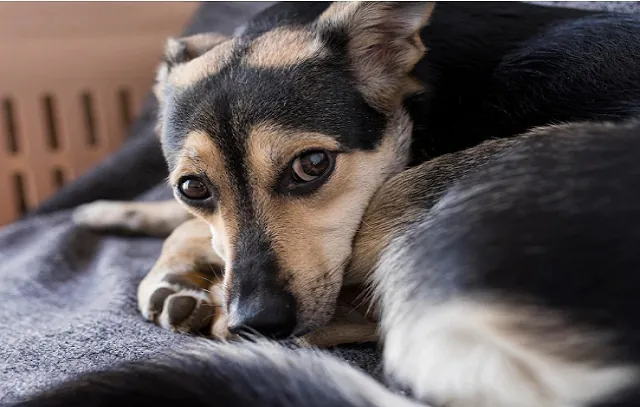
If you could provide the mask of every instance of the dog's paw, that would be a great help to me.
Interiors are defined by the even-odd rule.
[[[196,273],[186,274],[167,274],[159,281],[150,283],[143,281],[139,290],[139,308],[145,318],[166,329],[182,333],[204,333],[220,339],[231,339],[227,327],[227,320],[223,305],[224,295],[222,288],[219,284],[207,283],[207,276]],[[198,278],[202,278],[202,283],[195,282]]]
[[[79,206],[72,212],[72,219],[76,225],[95,231],[163,237],[167,236],[180,225],[192,217],[176,200],[153,202],[136,202],[101,200]]]
[[[114,201],[101,200],[79,206],[72,212],[72,219],[75,224],[94,230],[136,230],[140,228],[142,221],[141,213],[130,207],[130,203]]]

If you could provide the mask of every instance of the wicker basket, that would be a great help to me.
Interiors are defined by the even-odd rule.
[[[62,185],[73,180],[120,146],[126,136],[130,124],[148,91],[166,38],[179,33],[197,7],[197,3],[158,2],[64,3],[0,3],[0,123],[0,225],[10,222],[51,195]]]

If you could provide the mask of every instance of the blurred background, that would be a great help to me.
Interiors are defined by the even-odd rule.
[[[200,3],[192,2],[0,2],[0,154],[0,226],[9,223],[50,196],[63,185],[75,179],[121,146],[127,136],[129,127],[150,89],[166,37],[179,36]]]

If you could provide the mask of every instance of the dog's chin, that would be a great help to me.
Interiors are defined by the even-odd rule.
[[[318,330],[328,325],[332,320],[336,310],[337,302],[336,305],[329,310],[322,310],[318,309],[313,315],[310,315],[300,320],[293,332],[292,336],[296,337],[300,337],[309,334]]]

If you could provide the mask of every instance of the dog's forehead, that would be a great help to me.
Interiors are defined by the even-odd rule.
[[[166,92],[163,141],[168,150],[179,150],[187,134],[196,131],[209,134],[222,149],[243,148],[254,127],[270,123],[289,130],[288,134],[305,133],[324,134],[333,137],[346,148],[371,150],[378,144],[386,124],[385,117],[368,104],[358,89],[345,60],[326,53],[316,54],[318,44],[308,46],[311,37],[291,31],[266,33],[251,41],[232,39],[221,45],[223,49],[216,51],[218,57],[215,68],[207,69],[188,68],[202,77],[185,86],[169,82]],[[295,43],[300,37],[304,45],[298,46],[297,51],[313,52],[317,57],[302,56],[296,57],[278,51],[288,43]],[[193,61],[199,64],[211,63],[213,57],[205,55]],[[287,60],[282,65],[278,55]]]
[[[232,37],[218,43],[212,48],[201,55],[187,62],[179,64],[173,67],[168,77],[168,81],[174,86],[186,87],[218,72],[223,68],[233,64],[240,64],[258,67],[286,67],[326,55],[329,51],[312,31],[300,28],[284,27],[278,27],[269,31],[258,33],[250,33],[237,37]]]

